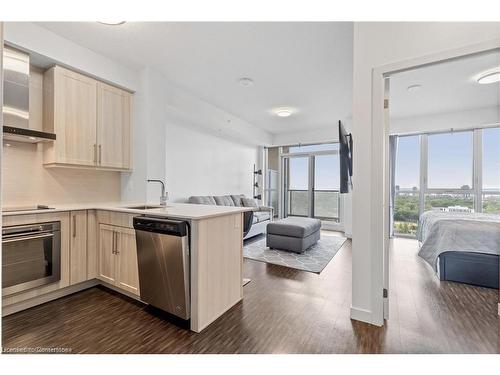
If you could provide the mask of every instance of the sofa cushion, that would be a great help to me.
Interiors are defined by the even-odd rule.
[[[321,226],[321,222],[319,219],[296,217],[289,217],[284,219],[283,219],[272,222],[267,225],[267,233],[272,234],[293,237],[303,238],[308,236],[315,232],[320,230]]]
[[[241,198],[242,206],[245,207],[252,207],[257,208],[258,206],[258,204],[256,200],[252,198],[243,197]]]
[[[242,198],[246,197],[243,195],[231,195],[231,197],[234,203],[234,206],[241,207],[242,205]]]
[[[270,213],[268,212],[254,212],[254,218],[257,218],[257,222],[262,222],[268,220],[270,220]]]
[[[217,205],[222,206],[233,206],[235,205],[233,200],[230,195],[226,195],[224,196],[215,196],[213,197]]]
[[[189,196],[188,202],[194,204],[217,205],[215,199],[211,196],[191,196],[190,198]]]

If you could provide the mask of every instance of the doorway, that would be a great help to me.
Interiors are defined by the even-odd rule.
[[[487,68],[480,67],[483,61],[500,65],[500,59],[494,55],[492,59],[483,58],[496,53],[498,47],[489,48],[485,45],[474,47],[443,59],[442,55],[434,61],[430,58],[415,60],[413,64],[408,63],[396,64],[374,70],[373,131],[375,135],[373,152],[374,166],[378,161],[383,166],[378,173],[372,173],[372,184],[382,187],[372,198],[372,219],[383,217],[381,225],[377,224],[375,248],[376,259],[373,264],[374,276],[384,290],[383,297],[377,297],[374,306],[374,320],[383,323],[383,319],[389,319],[389,299],[391,295],[390,276],[396,270],[388,270],[395,264],[389,261],[389,247],[394,248],[394,242],[391,238],[391,231],[400,236],[415,237],[421,215],[427,211],[458,212],[463,214],[487,212],[485,208],[494,210],[500,195],[500,185],[497,179],[494,187],[483,185],[492,178],[484,175],[484,171],[493,170],[486,162],[494,157],[487,155],[487,148],[500,124],[498,114],[493,107],[500,108],[498,89],[493,89],[487,97],[481,97],[475,92],[468,98],[463,97],[466,88],[458,89],[458,85],[472,85],[471,91],[486,87],[479,84],[475,74],[469,73],[458,79],[455,87],[446,82],[446,77],[459,74],[462,68],[459,64],[465,60],[482,59],[475,70],[479,74]],[[430,90],[433,81],[439,83],[442,89],[447,91],[431,95],[425,90]],[[416,82],[416,71],[431,72],[424,82]],[[395,148],[400,155],[400,159],[405,161],[405,165],[400,164],[393,168]],[[405,104],[394,95],[398,92],[412,97]],[[457,107],[455,116],[452,107],[453,90],[457,93]],[[384,203],[381,208],[375,206],[381,192]],[[486,116],[490,113],[494,116],[488,120],[476,116],[476,112]],[[414,250],[413,261],[419,261],[417,245]],[[398,110],[407,111],[408,116],[394,115]],[[439,281],[434,274],[428,273],[429,281]],[[398,239],[398,243],[416,241],[409,239]],[[480,99],[476,108],[464,105],[472,106],[476,98]],[[443,105],[442,113],[436,110],[438,105]],[[486,110],[485,103],[492,107],[492,112]],[[422,108],[428,108],[428,113],[419,113]],[[378,295],[376,286],[372,292],[374,297]],[[397,143],[390,137],[397,137]]]

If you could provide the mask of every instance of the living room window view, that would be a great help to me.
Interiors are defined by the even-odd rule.
[[[431,354],[500,353],[500,23],[405,22],[132,22],[33,22],[0,22],[1,115],[2,277],[2,349],[4,353],[179,354]]]

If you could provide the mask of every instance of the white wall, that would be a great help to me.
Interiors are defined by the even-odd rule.
[[[387,64],[398,62],[489,40],[500,38],[500,23],[355,23],[354,30],[353,132],[354,140],[354,175],[353,210],[353,252],[352,256],[353,268],[352,303],[351,316],[356,319],[378,323],[379,316],[373,316],[372,311],[383,300],[380,279],[383,267],[381,259],[372,259],[375,244],[379,237],[372,232],[371,193],[372,189],[371,182],[372,173],[382,174],[383,163],[373,159],[371,153],[374,142],[372,131],[372,72],[374,68]],[[382,194],[379,198],[379,206],[376,213],[382,221],[383,207],[383,198]],[[372,283],[381,289],[372,291]]]
[[[490,107],[456,112],[417,116],[392,118],[390,120],[390,130],[391,134],[400,134],[431,131],[444,131],[452,129],[455,130],[476,128],[499,123],[500,119],[500,111],[499,107]]]
[[[191,195],[214,195],[239,194],[252,195],[253,171],[253,165],[258,162],[258,147],[242,144],[197,130],[181,124],[168,123],[166,141],[167,146],[166,161],[166,179],[171,201],[182,202]]]
[[[150,68],[145,68],[140,75],[140,95],[139,99],[141,110],[134,125],[134,171],[122,176],[123,198],[127,200],[156,202],[159,198],[160,190],[159,184],[149,184],[142,190],[143,182],[148,178],[165,178],[170,201],[184,201],[191,195],[199,195],[241,193],[251,195],[253,164],[259,164],[258,144],[271,144],[271,135],[174,85],[160,73]]]

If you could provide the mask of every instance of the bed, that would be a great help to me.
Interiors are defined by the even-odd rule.
[[[499,289],[500,269],[500,215],[477,213],[468,213],[428,211],[421,216],[417,236],[421,246],[418,255],[431,265],[441,280],[446,280]]]

